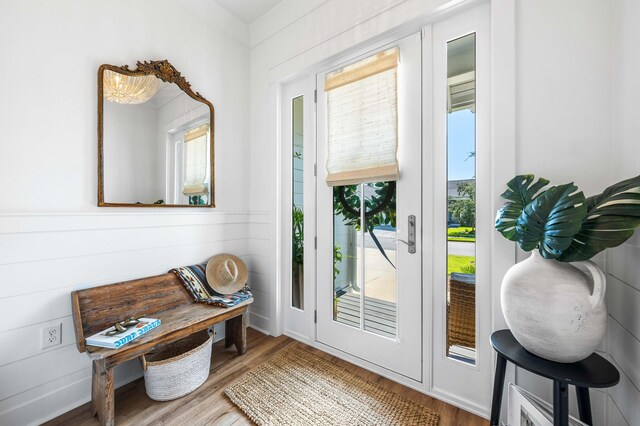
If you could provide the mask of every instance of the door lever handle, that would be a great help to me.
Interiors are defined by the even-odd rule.
[[[415,219],[415,215],[408,215],[408,241],[403,240],[399,238],[396,239],[396,241],[406,244],[408,247],[408,253],[412,254],[416,253],[416,243],[415,234],[416,236],[415,227],[416,226]]]

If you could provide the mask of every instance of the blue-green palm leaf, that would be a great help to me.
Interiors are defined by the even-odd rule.
[[[563,251],[570,247],[574,236],[580,229],[587,212],[584,195],[574,184],[570,183],[549,188],[537,197],[525,207],[516,222],[516,230],[517,240],[521,248],[526,251],[531,251],[537,247],[544,258],[555,259],[562,255]]]
[[[504,206],[499,209],[496,217],[495,228],[506,238],[512,241],[518,241],[516,229],[516,221],[521,215],[526,206],[535,198],[537,193],[550,182],[546,179],[540,177],[537,182],[533,183],[535,177],[531,174],[519,175],[515,177],[507,183],[508,189],[500,196],[507,201]]]
[[[568,262],[581,261],[589,259],[607,248],[618,246],[632,236],[636,227],[640,225],[640,175],[611,186],[605,190],[602,194],[590,197],[586,199],[587,214],[578,233],[574,236],[572,244],[557,260]]]

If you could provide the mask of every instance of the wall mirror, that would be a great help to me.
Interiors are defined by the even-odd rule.
[[[128,66],[101,65],[98,72],[98,206],[110,207],[214,207],[214,106],[198,93],[192,90],[191,86],[175,67],[167,61],[162,61],[138,62],[136,70],[130,70]]]

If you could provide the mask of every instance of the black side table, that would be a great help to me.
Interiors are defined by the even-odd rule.
[[[619,382],[620,376],[618,370],[609,362],[600,356],[594,353],[587,358],[579,362],[569,364],[553,362],[539,357],[525,350],[516,340],[510,330],[505,329],[494,332],[491,336],[491,342],[498,355],[496,365],[490,422],[492,426],[499,425],[499,420],[504,384],[506,365],[507,361],[536,374],[550,379],[554,381],[553,400],[553,410],[554,426],[568,426],[568,385],[572,383],[576,388],[577,400],[580,420],[589,425],[593,424],[592,419],[589,388],[604,388],[613,386]]]

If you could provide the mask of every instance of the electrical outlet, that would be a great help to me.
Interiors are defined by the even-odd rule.
[[[62,324],[58,323],[53,325],[42,328],[42,341],[41,348],[44,349],[61,344],[61,337]]]

